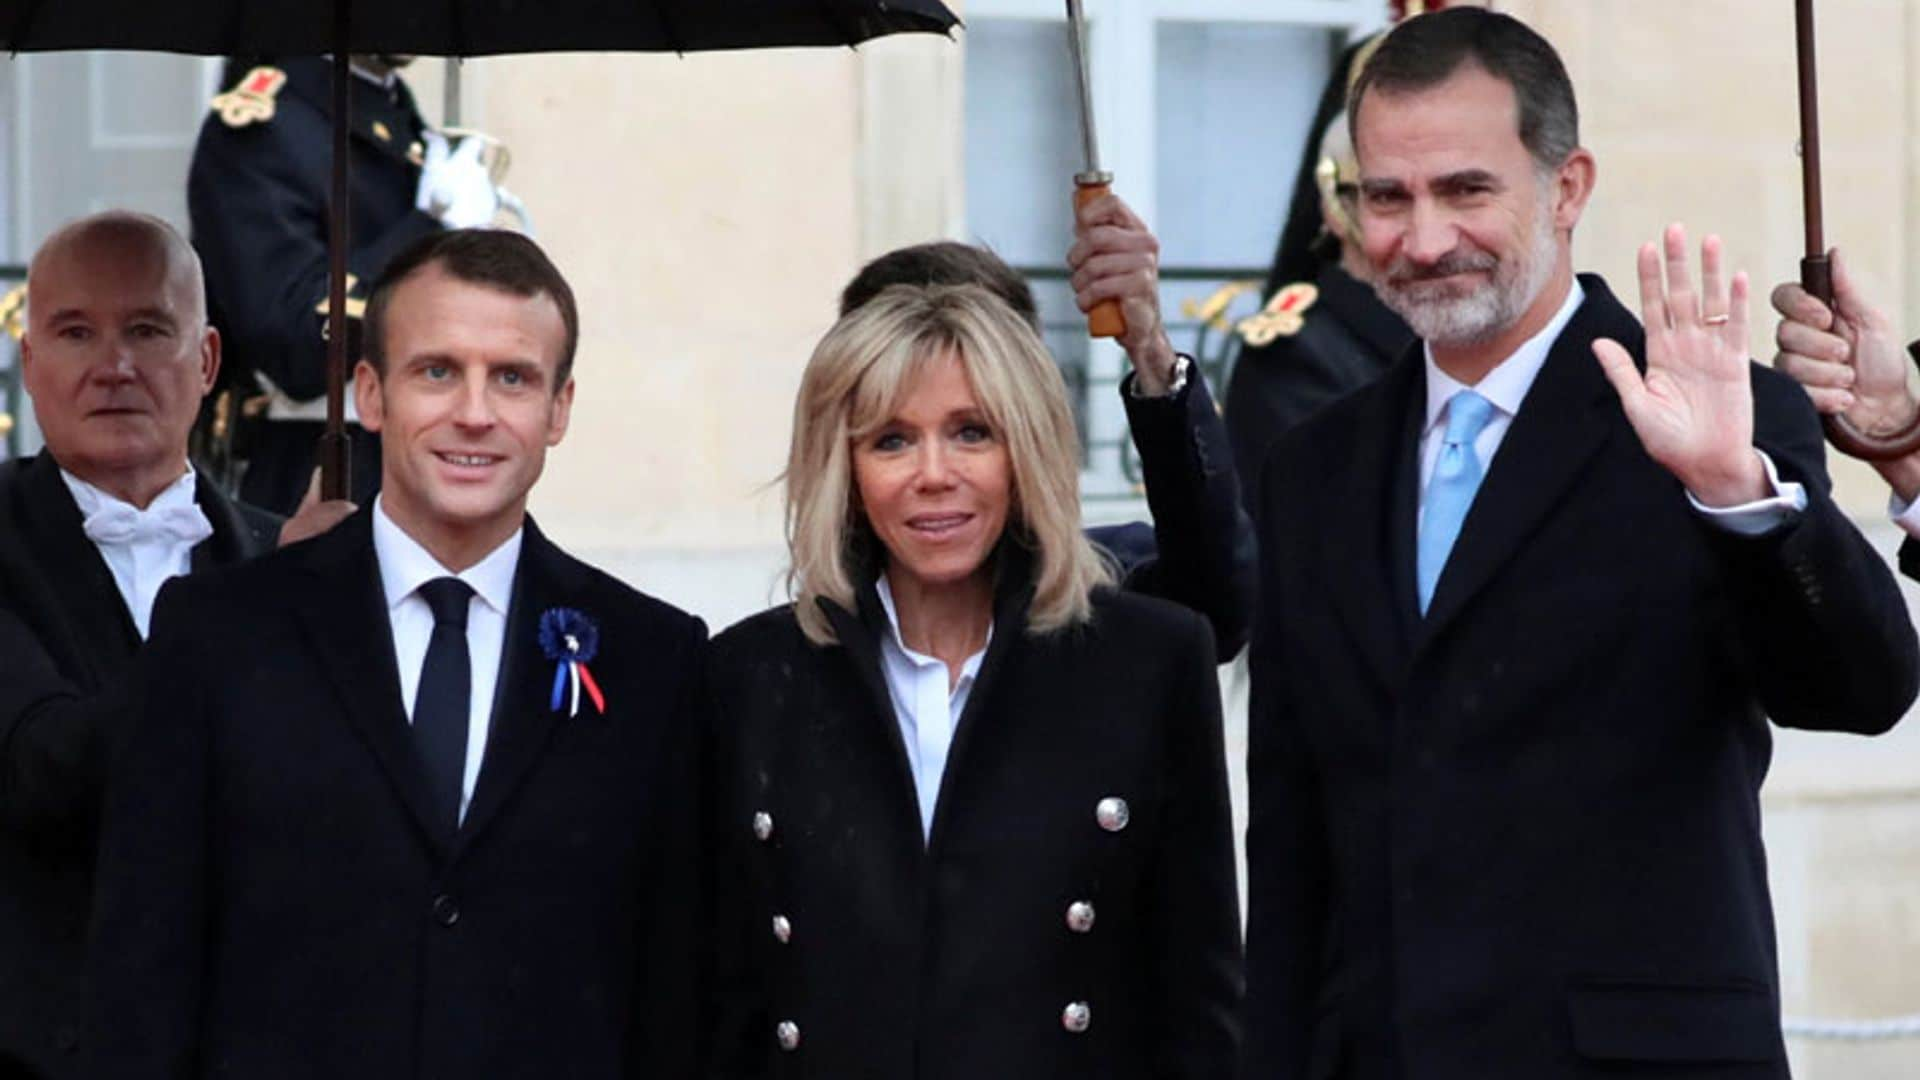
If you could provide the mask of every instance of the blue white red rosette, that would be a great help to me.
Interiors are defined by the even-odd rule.
[[[546,610],[540,618],[538,637],[543,653],[557,664],[550,699],[550,708],[555,711],[566,708],[570,717],[578,717],[583,691],[599,713],[605,715],[606,700],[587,665],[596,656],[599,642],[599,628],[591,618],[576,609],[557,607]]]

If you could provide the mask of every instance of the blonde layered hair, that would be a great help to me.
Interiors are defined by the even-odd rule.
[[[840,320],[813,351],[797,395],[789,460],[785,476],[787,533],[791,562],[788,579],[798,621],[809,640],[831,645],[837,638],[818,601],[824,599],[854,611],[863,568],[862,542],[877,543],[857,503],[852,456],[853,444],[874,434],[894,416],[928,367],[948,356],[958,357],[980,407],[1007,451],[1012,477],[1011,507],[1002,544],[1017,543],[1033,552],[1035,593],[1028,614],[1029,631],[1042,634],[1089,620],[1092,588],[1113,582],[1113,570],[1080,531],[1079,445],[1063,379],[1036,332],[1004,303],[981,286],[899,286],[890,287]]]

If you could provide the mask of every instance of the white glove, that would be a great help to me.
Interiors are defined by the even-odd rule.
[[[458,146],[450,148],[445,136],[436,131],[427,131],[422,135],[427,147],[415,206],[452,229],[491,226],[499,208],[499,199],[489,174],[479,159],[484,146],[479,138],[463,138]]]

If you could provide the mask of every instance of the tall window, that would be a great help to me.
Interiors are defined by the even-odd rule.
[[[1385,23],[1382,0],[1086,0],[1094,99],[1104,167],[1116,174],[1115,189],[1153,226],[1162,243],[1163,305],[1179,348],[1192,348],[1199,327],[1181,317],[1182,302],[1205,297],[1230,280],[1261,278],[1271,261],[1316,101],[1341,48],[1352,38]],[[1108,342],[1089,342],[1065,284],[1064,255],[1072,240],[1071,176],[1081,168],[1077,110],[1061,0],[969,0],[966,6],[966,163],[968,232],[1029,274],[1040,296],[1049,341],[1074,393],[1085,446],[1083,493],[1094,518],[1139,513],[1138,473],[1115,385],[1126,370],[1125,356]]]

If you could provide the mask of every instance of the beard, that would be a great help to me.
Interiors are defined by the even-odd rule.
[[[1418,267],[1401,255],[1375,281],[1382,302],[1399,315],[1426,342],[1443,346],[1475,345],[1490,340],[1519,320],[1543,290],[1557,262],[1557,240],[1550,216],[1538,213],[1529,244],[1513,258],[1504,261],[1485,250],[1458,248],[1428,267]],[[1446,280],[1453,274],[1491,271],[1490,277],[1479,282]]]

